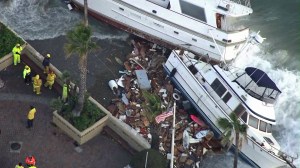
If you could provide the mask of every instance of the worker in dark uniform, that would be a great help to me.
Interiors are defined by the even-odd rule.
[[[49,73],[50,59],[51,55],[49,54],[47,54],[42,63],[44,67],[44,73],[47,74]]]

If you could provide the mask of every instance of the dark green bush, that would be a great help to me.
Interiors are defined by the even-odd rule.
[[[82,131],[89,127],[102,118],[106,115],[106,114],[99,109],[96,105],[92,103],[88,100],[86,100],[84,104],[84,107],[80,117],[74,117],[72,118],[72,122],[75,128],[76,128],[80,131]]]
[[[12,32],[3,24],[0,21],[0,58],[10,53],[15,45],[18,43],[22,45],[23,44],[25,43],[22,39],[18,37]]]
[[[167,166],[167,161],[165,157],[158,151],[153,149],[147,149],[135,154],[130,162],[130,166],[131,166],[134,168],[144,168],[145,166],[146,159],[147,153],[148,151],[147,166],[145,167],[150,168],[166,168]]]
[[[105,116],[106,114],[99,109],[96,105],[92,103],[87,99],[85,101],[82,113],[79,117],[73,116],[72,112],[75,108],[77,101],[77,97],[73,96],[69,96],[68,103],[64,104],[61,99],[58,99],[52,100],[51,105],[50,105],[53,110],[58,110],[59,114],[76,128],[80,131],[82,131],[91,126]]]

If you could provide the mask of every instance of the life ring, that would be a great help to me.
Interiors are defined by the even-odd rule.
[[[178,101],[179,99],[180,101],[180,97],[179,94],[175,93],[173,93],[173,98]]]

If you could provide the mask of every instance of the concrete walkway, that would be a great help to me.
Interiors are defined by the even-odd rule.
[[[5,86],[0,89],[0,127],[1,131],[0,138],[0,168],[12,168],[19,162],[24,162],[26,156],[32,154],[37,158],[37,168],[94,168],[121,168],[129,163],[131,156],[126,150],[109,138],[103,135],[98,136],[80,147],[81,152],[76,151],[75,148],[74,141],[53,125],[51,124],[52,116],[52,111],[49,107],[49,102],[53,99],[58,97],[59,95],[53,91],[48,89],[42,88],[42,95],[34,95],[32,91],[32,85],[28,86],[23,83],[22,74],[24,65],[22,65],[8,67],[7,69],[0,72],[0,78],[5,82]],[[33,129],[26,129],[26,116],[30,105],[36,106],[37,110],[36,117],[34,123]],[[10,144],[15,141],[22,144],[20,151],[11,151]]]

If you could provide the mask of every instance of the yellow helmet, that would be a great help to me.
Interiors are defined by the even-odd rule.
[[[45,55],[49,58],[52,56],[49,54]]]
[[[28,69],[30,67],[27,65],[25,65],[25,69]]]
[[[21,47],[20,46],[19,42],[18,44],[16,44],[17,47]]]
[[[38,79],[39,79],[39,75],[36,75],[35,78]]]

